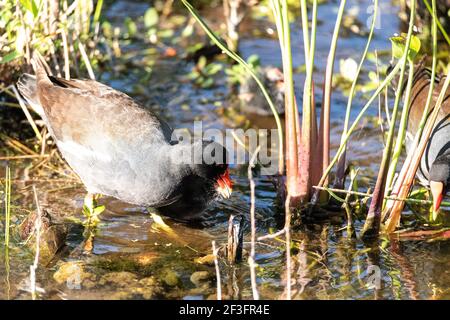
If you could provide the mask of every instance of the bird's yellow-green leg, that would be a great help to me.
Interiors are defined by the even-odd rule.
[[[171,238],[184,243],[185,241],[181,239],[175,231],[168,225],[163,221],[163,218],[152,209],[151,208],[147,208],[147,209],[151,216],[153,221],[152,228],[155,230],[160,230],[164,232]]]
[[[84,201],[83,210],[83,214],[85,218],[83,224],[85,228],[84,235],[85,241],[83,246],[84,252],[92,252],[93,247],[93,243],[96,229],[100,221],[99,215],[105,210],[105,205],[98,205],[98,200],[101,196],[100,194],[96,194],[88,193],[85,197]]]

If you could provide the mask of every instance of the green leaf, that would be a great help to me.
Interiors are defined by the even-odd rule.
[[[398,59],[402,58],[403,55],[405,51],[406,41],[406,34],[402,34],[401,36],[397,36],[393,37],[390,38],[392,45],[392,53],[394,57]],[[413,35],[411,37],[410,47],[408,53],[408,59],[413,60],[413,62],[415,58],[419,52],[420,51],[421,43],[419,38]]]
[[[136,23],[130,18],[128,16],[125,20],[125,26],[126,26],[129,37],[134,37],[137,31],[137,27]]]
[[[107,21],[105,21],[102,23],[102,27],[103,33],[107,39],[112,37],[112,25]]]
[[[405,44],[405,40],[403,37],[399,36],[395,36],[390,38],[392,46],[392,54],[394,58],[400,59],[403,55]]]
[[[0,64],[7,63],[16,59],[22,56],[22,54],[15,50],[14,50],[1,58],[0,63]]]
[[[332,197],[339,202],[343,202],[342,203],[346,201],[342,198],[338,196],[332,191],[328,189],[325,190],[330,194],[331,198]]]
[[[154,8],[150,8],[145,12],[144,17],[144,23],[147,28],[149,28],[155,26],[158,22],[159,18],[157,10]]]
[[[209,88],[213,86],[214,82],[215,81],[211,78],[207,78],[206,80],[201,83],[201,87],[204,88]]]
[[[25,9],[31,12],[32,12],[32,9],[30,0],[20,0],[20,2]]]
[[[24,8],[33,14],[33,17],[37,17],[38,13],[38,8],[34,0],[20,0],[20,2]]]
[[[188,37],[192,35],[194,30],[194,28],[193,24],[188,24],[183,30],[181,34],[182,37]]]
[[[205,67],[207,63],[207,59],[203,56],[201,56],[198,61],[197,66],[200,69],[198,70],[202,70]]]
[[[35,1],[34,0],[30,0],[32,9],[33,17],[36,18],[38,16],[39,10],[37,6]]]
[[[84,205],[83,204],[82,212],[84,216],[89,217],[90,217],[91,213],[91,212],[88,206]]]
[[[377,84],[378,86],[379,81],[377,73],[373,71],[370,71],[368,74],[368,76],[371,81],[372,82]]]
[[[98,23],[98,22],[100,18],[102,8],[103,4],[103,0],[98,0],[97,3],[94,14],[94,18],[93,19],[94,23]]]
[[[101,205],[94,208],[94,215],[98,215],[102,213],[105,209],[105,206],[103,205]]]
[[[162,30],[158,31],[158,37],[163,38],[170,38],[174,35],[174,31],[171,29],[165,29],[167,30]]]
[[[83,223],[80,219],[73,217],[66,217],[68,218],[64,218],[68,221],[72,222],[76,224],[83,224]]]
[[[412,60],[416,57],[420,50],[421,46],[421,42],[419,38],[419,37],[412,35],[410,46],[410,55],[413,54],[412,59]]]
[[[222,70],[222,65],[216,63],[212,63],[207,66],[206,74],[207,73],[209,75],[213,75],[217,73],[221,70]]]
[[[247,63],[253,67],[254,68],[258,66],[260,66],[260,59],[258,55],[254,54],[250,56],[247,59]]]

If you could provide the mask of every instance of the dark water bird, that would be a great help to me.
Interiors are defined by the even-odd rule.
[[[79,176],[90,194],[104,194],[132,204],[160,208],[166,214],[185,220],[195,217],[207,207],[208,203],[219,195],[229,198],[232,186],[226,161],[226,150],[222,145],[211,141],[197,141],[193,143],[179,143],[171,140],[172,130],[168,124],[125,94],[94,80],[66,80],[48,75],[41,57],[35,54],[33,60],[36,76],[28,74],[22,75],[18,82],[19,91],[26,100],[45,121],[62,155],[70,166]]]
[[[443,198],[449,190],[450,184],[450,88],[448,88],[432,132],[423,155],[416,175],[422,185],[430,188],[433,198],[433,208],[435,217]],[[439,76],[432,80],[431,77],[431,71],[420,64],[415,73],[411,93],[411,99],[406,136],[406,146],[407,152],[410,152],[411,146],[415,135],[419,128],[419,124],[424,111],[431,81],[434,81],[434,85],[433,98],[427,121],[435,105],[445,80],[445,77]]]
[[[241,84],[239,88],[239,98],[241,102],[241,111],[246,113],[255,114],[261,116],[272,116],[273,114],[270,107],[261,90],[255,80],[249,75]],[[284,77],[282,71],[275,67],[265,67],[258,70],[257,75],[261,79],[271,98],[275,106],[277,111],[280,115],[284,114]]]

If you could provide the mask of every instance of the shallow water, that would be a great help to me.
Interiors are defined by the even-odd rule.
[[[158,228],[145,208],[136,207],[110,198],[100,199],[106,208],[94,242],[93,254],[87,255],[79,254],[77,249],[82,241],[82,229],[74,224],[70,227],[65,249],[47,266],[40,266],[37,271],[37,285],[44,290],[38,294],[41,299],[83,299],[114,298],[131,299],[152,298],[215,299],[216,285],[214,266],[210,263],[200,264],[195,260],[210,255],[212,239],[221,246],[226,243],[227,219],[230,214],[239,214],[248,218],[250,198],[246,167],[233,167],[231,173],[235,186],[231,199],[218,201],[209,208],[203,226],[194,226],[164,219],[175,233],[168,233]],[[300,226],[291,234],[297,248],[293,251],[293,292],[298,299],[449,299],[449,268],[450,246],[448,241],[381,240],[372,244],[365,244],[359,240],[347,237],[343,215],[338,215],[333,218]],[[226,129],[233,121],[220,116],[218,109],[229,107],[229,91],[224,79],[218,79],[212,89],[199,89],[184,79],[193,65],[175,58],[162,58],[158,56],[148,80],[140,82],[146,71],[139,67],[139,62],[120,73],[107,71],[100,74],[100,80],[131,95],[166,118],[176,128],[192,128],[194,120],[203,120],[206,127]],[[36,184],[41,205],[59,216],[80,215],[85,191],[78,182],[38,173],[33,167],[38,161],[16,161],[10,163],[13,169],[13,223],[17,224],[34,206],[31,184]],[[258,288],[262,298],[273,299],[284,297],[286,256],[282,239],[257,242],[256,255]],[[14,238],[12,247],[8,253],[0,252],[0,277],[5,284],[0,291],[0,299],[30,299],[28,289],[29,267],[33,258],[33,252]],[[381,156],[382,144],[379,128],[370,121],[363,121],[359,132],[352,138],[348,157],[353,164],[361,168],[361,176],[372,177],[359,182],[361,189],[373,186]],[[255,179],[258,236],[278,230],[284,223],[274,204],[275,194],[272,182],[266,177],[260,176]],[[249,268],[246,262],[233,267],[221,259],[220,264],[223,291],[226,298],[252,299]],[[280,65],[279,47],[276,39],[252,37],[251,24],[243,27],[246,31],[239,48],[245,58],[257,52],[263,64]],[[319,6],[320,23],[317,44],[317,84],[321,81],[337,5],[333,2]],[[381,29],[377,30],[371,50],[390,50],[389,36],[399,31],[398,8],[389,1],[381,1]],[[333,95],[332,118],[332,144],[334,149],[339,142],[346,102],[345,96],[336,91]],[[352,57],[357,60],[366,40],[363,36],[351,35],[340,40],[336,60]],[[108,9],[107,18],[120,24],[125,7],[127,16],[140,16],[147,5],[120,1]],[[348,7],[359,8],[358,19],[365,24],[367,1],[350,1]],[[300,23],[296,23],[293,32],[294,52],[302,52]],[[62,266],[74,266],[75,278],[60,278]],[[139,43],[123,48],[124,52],[145,49],[149,44]],[[249,231],[245,232],[244,262],[249,249]],[[359,97],[355,101],[353,117],[365,101]],[[0,162],[0,175],[4,176],[5,162]],[[373,116],[378,113],[375,105],[368,113]],[[217,12],[213,10],[205,13],[208,18],[214,16]],[[296,75],[296,83],[302,83],[302,75]],[[356,221],[357,232],[362,226],[362,221]],[[142,61],[154,59],[141,55]],[[297,67],[303,63],[300,58]]]

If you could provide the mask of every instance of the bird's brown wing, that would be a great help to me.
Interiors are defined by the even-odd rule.
[[[114,196],[131,203],[152,205],[153,204],[170,203],[176,200],[172,195],[174,186],[160,187],[157,191],[152,186],[163,185],[168,176],[156,164],[167,165],[162,159],[167,151],[162,149],[170,146],[169,141],[172,132],[169,127],[151,112],[141,106],[125,94],[92,80],[66,80],[50,77],[51,82],[38,81],[38,97],[54,137],[62,154],[71,167],[81,178],[89,191]]]
[[[427,185],[431,166],[437,157],[443,152],[448,149],[448,139],[450,132],[449,120],[450,114],[450,89],[446,91],[446,96],[441,107],[432,132],[424,153],[422,157],[420,166],[417,172],[417,176],[423,185]],[[411,103],[409,112],[407,133],[406,138],[406,146],[407,152],[410,152],[412,142],[419,128],[420,122],[425,110],[427,100],[431,82],[431,71],[419,66],[414,76],[413,86],[411,92]],[[428,118],[435,106],[443,86],[445,79],[444,77],[435,77],[431,105],[427,116]]]
[[[423,67],[419,67],[414,76],[413,85],[411,91],[411,101],[408,120],[408,132],[413,135],[417,132],[422,116],[424,112],[431,82],[431,71],[428,69]],[[436,77],[435,80],[431,105],[428,114],[432,112],[442,88],[445,78],[441,77]],[[450,93],[450,87],[447,91],[446,98],[441,108],[438,120],[444,117],[450,113],[450,101],[449,97]]]
[[[102,134],[114,139],[118,138],[125,139],[131,144],[140,143],[142,138],[150,142],[156,139],[170,141],[171,128],[154,114],[137,103],[127,95],[94,80],[67,80],[49,76],[52,85],[38,85],[38,93],[39,101],[44,110],[55,136],[59,140],[64,140],[68,138],[77,143],[84,144],[89,136]]]

